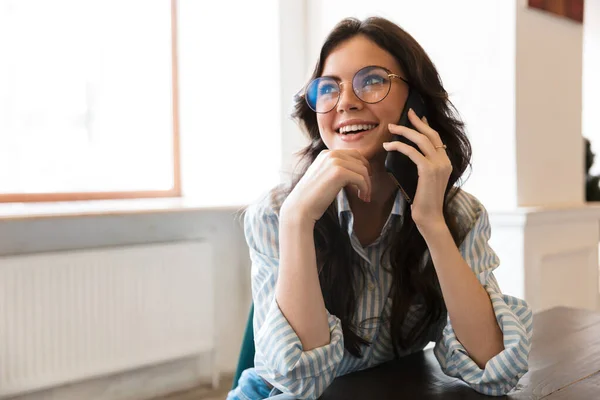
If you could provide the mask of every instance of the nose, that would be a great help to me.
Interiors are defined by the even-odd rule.
[[[350,85],[345,86],[343,82],[340,85],[340,98],[337,107],[337,112],[347,112],[352,110],[356,111],[362,109],[363,105],[362,101],[357,97]]]

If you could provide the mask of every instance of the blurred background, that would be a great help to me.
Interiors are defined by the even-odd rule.
[[[200,385],[216,386],[234,372],[250,303],[250,262],[238,211],[292,173],[305,138],[290,117],[293,97],[309,79],[325,35],[344,17],[385,16],[407,30],[427,50],[464,122],[473,146],[473,167],[463,188],[479,198],[491,214],[492,246],[503,261],[496,274],[503,292],[526,299],[536,312],[559,306],[599,310],[598,247],[600,228],[600,166],[592,162],[600,147],[600,2],[593,0],[369,0],[220,0],[0,0],[0,399],[148,399]]]

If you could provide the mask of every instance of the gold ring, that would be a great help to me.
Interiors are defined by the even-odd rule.
[[[446,149],[447,147],[445,144],[444,145],[436,146],[435,145],[435,149],[437,149],[441,148]]]

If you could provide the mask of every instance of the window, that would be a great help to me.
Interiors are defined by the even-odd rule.
[[[293,92],[282,96],[281,48],[279,10],[280,0],[248,1],[244,0],[220,1],[178,0],[178,39],[179,95],[181,130],[181,155],[183,196],[194,203],[209,206],[243,205],[253,201],[268,189],[279,182],[282,154],[282,123],[289,123],[293,93],[297,92],[303,83],[304,77],[292,84]]]
[[[176,45],[176,1],[162,0],[0,0],[0,202],[180,196]]]

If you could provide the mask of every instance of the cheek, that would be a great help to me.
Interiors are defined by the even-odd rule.
[[[330,122],[330,113],[326,113],[328,114],[317,114],[317,122],[319,126],[320,129],[322,129],[326,127]]]
[[[318,114],[317,117],[317,122],[319,130],[321,137],[331,131],[333,122],[333,119],[329,112],[328,114]]]
[[[317,124],[320,132],[324,131],[323,130],[324,124],[323,117],[321,115],[317,114]]]
[[[389,120],[389,122],[396,124],[399,122],[402,111],[402,107],[394,107],[394,108],[389,109],[386,115]]]
[[[392,93],[390,93],[389,98],[390,101],[385,104],[385,109],[381,110],[382,118],[389,122],[396,124],[399,122],[405,103],[407,99],[407,93],[402,91],[395,91]]]
[[[396,103],[390,102],[380,107],[373,111],[373,113],[381,124],[387,125],[388,123],[392,123],[396,124],[399,121],[402,109],[403,108]]]

